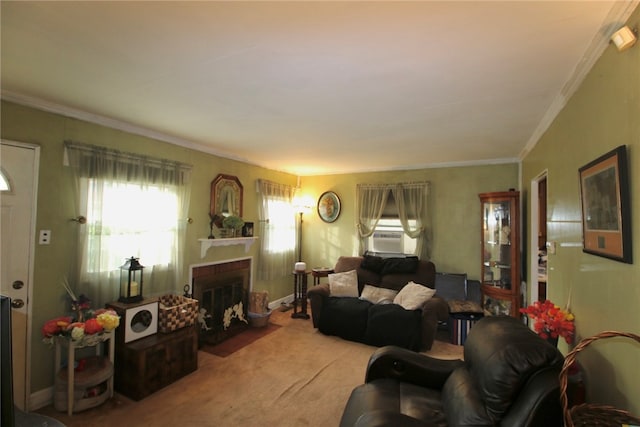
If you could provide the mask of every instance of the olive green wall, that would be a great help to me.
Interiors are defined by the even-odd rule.
[[[263,178],[295,186],[298,180],[295,176],[254,166],[79,120],[3,101],[1,129],[2,139],[37,144],[41,149],[36,229],[52,229],[52,243],[47,246],[36,246],[33,284],[32,319],[34,331],[32,335],[31,388],[33,394],[53,384],[53,350],[42,344],[39,329],[43,322],[68,310],[65,293],[60,284],[61,278],[74,270],[78,224],[69,220],[77,216],[69,171],[63,168],[63,141],[68,140],[106,146],[121,150],[172,159],[193,165],[192,188],[189,215],[194,222],[188,227],[184,279],[175,286],[178,293],[188,281],[188,266],[223,259],[251,256],[257,258],[257,243],[245,254],[243,245],[209,249],[205,258],[201,259],[198,238],[207,237],[210,183],[219,172],[238,176],[244,187],[244,219],[257,222],[257,196],[255,190],[255,179]],[[356,183],[382,183],[416,181],[430,181],[433,225],[432,259],[440,272],[467,272],[473,278],[479,278],[479,242],[480,218],[478,192],[501,191],[518,186],[518,165],[513,163],[487,166],[451,167],[406,171],[306,177],[301,179],[302,192],[316,200],[322,192],[333,189],[342,199],[342,211],[337,221],[331,224],[323,223],[314,211],[304,216],[303,243],[303,257],[310,266],[332,266],[340,255],[357,253],[354,202]],[[286,277],[275,282],[261,282],[254,279],[254,290],[268,290],[272,301],[292,294],[291,279]]]
[[[172,159],[192,165],[192,188],[189,213],[194,222],[188,226],[184,278],[174,287],[178,293],[188,281],[189,265],[250,256],[257,260],[258,246],[256,242],[246,254],[243,246],[228,246],[209,249],[204,259],[200,257],[199,238],[206,238],[209,233],[209,220],[210,182],[220,173],[238,176],[244,187],[244,219],[257,223],[257,195],[255,189],[255,179],[263,178],[296,186],[296,176],[254,166],[78,120],[10,103],[2,102],[1,139],[38,144],[41,148],[36,230],[48,229],[52,231],[51,245],[35,245],[35,268],[33,280],[32,322],[33,326],[32,340],[31,387],[32,393],[53,385],[53,350],[41,342],[40,328],[44,321],[69,311],[65,292],[61,285],[62,276],[73,276],[77,250],[76,246],[78,223],[69,220],[81,214],[76,211],[69,170],[63,167],[63,141],[68,140],[110,147],[125,151]],[[255,290],[268,290],[272,301],[292,294],[289,276],[274,282],[260,282],[254,278],[253,286]],[[145,295],[154,295],[153,283],[145,283]]]
[[[613,46],[609,46],[590,72],[581,86],[532,151],[523,159],[522,166],[523,187],[529,195],[532,180],[544,171],[548,171],[548,241],[557,241],[557,255],[548,255],[548,298],[563,307],[571,294],[571,309],[576,318],[577,335],[580,340],[605,330],[640,332],[640,266],[638,262],[640,250],[640,194],[638,186],[640,178],[640,46],[636,46],[620,54]],[[627,146],[632,217],[631,222],[634,264],[626,264],[582,252],[581,206],[578,173],[579,168],[623,143]],[[595,403],[608,404],[640,414],[640,378],[636,372],[640,346],[629,340],[610,340],[596,342],[583,351],[578,359],[585,368],[588,400]],[[632,27],[640,22],[640,10],[636,9],[629,22]],[[527,211],[527,224],[532,216]],[[560,348],[567,351],[566,344]]]
[[[302,194],[311,196],[315,201],[324,191],[334,191],[341,200],[342,208],[339,218],[333,223],[323,223],[316,211],[304,216],[303,233],[303,258],[309,266],[332,266],[340,255],[353,255],[358,253],[358,243],[355,226],[356,222],[355,203],[356,185],[362,183],[389,183],[425,181],[430,182],[429,209],[432,220],[432,232],[431,259],[439,272],[466,272],[470,278],[480,279],[481,246],[480,242],[481,212],[478,194],[483,192],[504,191],[518,186],[519,168],[517,163],[495,165],[433,168],[405,171],[383,172],[303,177],[301,181]]]

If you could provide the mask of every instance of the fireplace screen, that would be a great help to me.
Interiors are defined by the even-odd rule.
[[[221,272],[211,272],[212,274],[204,276],[200,275],[192,280],[193,297],[199,301],[199,313],[198,317],[200,345],[205,344],[216,344],[244,330],[247,326],[247,310],[249,275],[249,269]]]

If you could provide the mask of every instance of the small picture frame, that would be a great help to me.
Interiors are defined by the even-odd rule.
[[[583,245],[583,252],[612,259],[618,261],[631,264],[632,260],[629,188],[627,164],[626,146],[622,145],[596,159],[579,169],[582,211]]]
[[[317,210],[318,214],[323,221],[329,223],[335,222],[340,213],[341,209],[341,203],[339,198],[336,193],[330,191],[325,192],[319,197],[317,205]]]
[[[254,233],[254,223],[252,222],[245,222],[243,227],[242,228],[242,237],[253,237]]]

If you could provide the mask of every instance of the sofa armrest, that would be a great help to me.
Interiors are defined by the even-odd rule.
[[[422,351],[430,350],[437,333],[439,321],[445,321],[448,319],[449,311],[448,305],[446,301],[436,295],[425,303],[422,308],[422,325],[421,348]]]
[[[307,296],[309,299],[311,307],[312,320],[314,328],[318,328],[323,305],[324,299],[330,297],[330,289],[328,283],[325,283],[312,287],[307,290]]]
[[[390,378],[424,387],[440,390],[453,370],[464,365],[463,360],[444,360],[432,358],[428,356],[395,346],[384,346],[375,351],[370,358],[367,368],[365,378],[366,383],[383,378]]]

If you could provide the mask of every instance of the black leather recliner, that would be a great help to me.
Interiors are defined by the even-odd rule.
[[[474,324],[464,345],[464,360],[439,360],[401,348],[389,346],[378,349],[370,358],[364,384],[354,389],[348,401],[340,423],[340,427],[365,426],[534,426],[548,427],[563,425],[559,386],[559,375],[564,359],[560,352],[516,319],[502,316],[485,318]]]

